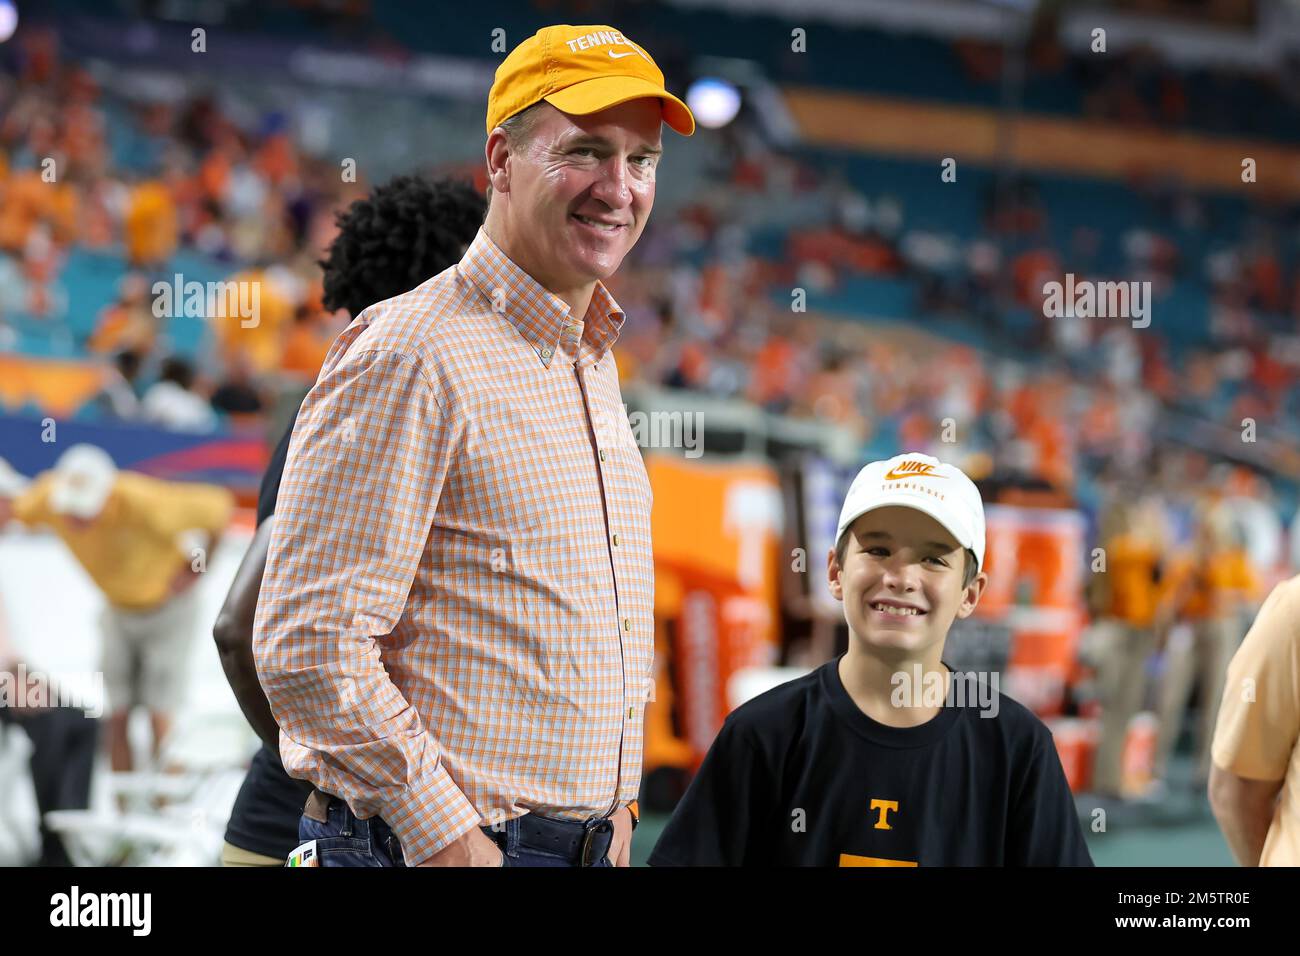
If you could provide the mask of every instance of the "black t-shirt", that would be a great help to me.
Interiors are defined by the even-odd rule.
[[[283,768],[278,751],[264,744],[254,756],[248,773],[236,799],[224,839],[235,847],[264,855],[284,859],[298,846],[298,825],[306,800],[313,788],[309,782],[290,777]],[[274,513],[279,488],[293,426],[292,421],[273,453],[259,490],[257,520],[259,525]]]
[[[803,677],[774,688],[739,707],[727,719],[649,858],[650,865],[812,865],[817,866],[1092,865],[1075,807],[1049,730],[1028,708],[999,693],[996,716],[983,716],[978,701],[966,699],[967,706],[944,706],[932,720],[912,728],[888,727],[868,717],[844,690],[836,659]]]

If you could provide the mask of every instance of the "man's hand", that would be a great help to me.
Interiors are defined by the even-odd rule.
[[[6,495],[0,494],[0,532],[5,524],[11,519],[13,512],[13,506],[12,499]]]
[[[476,827],[419,865],[421,867],[500,867],[503,863],[503,853],[492,839]]]
[[[611,818],[614,830],[613,837],[607,856],[615,867],[630,867],[630,848],[633,832],[631,811],[625,806],[617,811]]]

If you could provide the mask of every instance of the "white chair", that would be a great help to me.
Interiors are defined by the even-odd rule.
[[[32,744],[26,733],[16,725],[0,725],[0,864],[22,865],[36,859],[40,851],[38,830],[35,816],[21,812],[25,806],[35,811],[36,805],[28,763],[32,750]]]
[[[160,766],[168,769],[109,774],[108,780],[109,810],[63,811],[46,814],[46,824],[61,835],[76,865],[197,866],[218,864],[226,822],[258,741],[241,715],[195,713],[177,723],[160,750]]]

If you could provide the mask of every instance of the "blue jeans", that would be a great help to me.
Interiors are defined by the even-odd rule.
[[[379,816],[360,820],[352,812],[344,800],[330,798],[324,823],[303,815],[299,822],[299,842],[315,841],[320,867],[405,867],[401,844],[388,825]],[[503,850],[502,867],[570,867],[576,865],[561,856],[521,844],[518,819],[511,819],[495,828],[485,826],[481,830]],[[598,867],[613,867],[607,856],[594,865]]]
[[[329,802],[324,823],[303,815],[299,821],[299,842],[315,841],[319,865],[323,867],[405,867],[399,841],[385,822],[377,816],[362,820],[353,814],[345,801],[333,797]]]

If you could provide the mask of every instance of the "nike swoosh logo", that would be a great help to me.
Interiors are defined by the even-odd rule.
[[[931,473],[928,469],[921,471],[906,471],[901,473],[891,469],[885,476],[885,480],[894,480],[911,477],[919,477],[942,478],[944,476]]]
[[[607,54],[612,58],[621,58],[633,55],[639,55],[636,51],[621,53],[617,53],[610,49]]]

